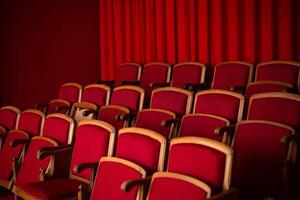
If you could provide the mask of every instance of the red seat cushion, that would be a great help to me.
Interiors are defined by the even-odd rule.
[[[132,111],[137,111],[139,110],[141,94],[138,91],[129,89],[122,89],[114,91],[111,97],[111,101],[110,104],[112,105],[116,105],[123,106],[131,110]]]
[[[87,102],[92,103],[98,106],[101,106],[106,104],[107,97],[107,93],[108,91],[100,87],[96,87],[97,86],[93,87],[89,87],[84,89],[82,95],[81,101],[83,102]]]
[[[43,117],[33,112],[27,111],[29,112],[23,112],[20,116],[19,122],[18,125],[18,129],[21,130],[25,131],[30,134],[31,137],[39,135],[40,133],[41,128],[43,120]]]
[[[79,186],[82,185],[84,189],[88,189],[88,185],[76,180],[72,179],[54,179],[52,180],[48,180],[40,182],[34,182],[27,184],[22,185],[18,185],[18,189],[19,189],[28,194],[42,200],[52,200],[68,198],[77,197],[77,193],[79,192]]]
[[[129,112],[129,110],[127,108],[119,106],[107,105],[109,106],[105,106],[101,107],[99,112],[98,119],[106,122],[112,125],[116,130],[117,131],[125,126],[125,121],[121,120],[117,120],[115,117],[118,115],[122,115],[130,113]]]
[[[7,129],[11,130],[14,129],[17,121],[17,115],[19,114],[14,111],[10,109],[7,109],[4,107],[0,109],[0,125]]]
[[[183,88],[185,84],[190,83],[194,84],[198,84],[202,82],[201,81],[202,73],[205,73],[203,69],[197,65],[189,64],[188,63],[186,64],[174,67],[173,74],[173,76],[171,84],[172,87],[176,87]]]

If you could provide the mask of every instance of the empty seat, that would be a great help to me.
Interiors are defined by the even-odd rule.
[[[225,118],[218,116],[209,114],[199,113],[194,113],[192,114],[188,114],[183,116],[179,130],[178,135],[179,137],[190,136],[203,137],[213,139],[227,144],[230,142],[226,132],[221,136],[215,134],[215,130],[221,127],[227,126],[230,125],[230,121]]]
[[[81,100],[80,102],[75,102],[72,107],[70,115],[71,116],[77,121],[79,121],[83,119],[91,119],[95,118],[94,113],[89,114],[91,115],[85,116],[84,113],[87,110],[91,110],[98,111],[100,107],[104,105],[108,105],[110,97],[110,87],[106,86],[107,85],[95,84],[92,84],[85,86],[82,93]]]
[[[162,124],[165,122],[176,119],[176,115],[174,113],[167,110],[150,108],[151,109],[144,109],[138,112],[135,122],[134,126],[137,127],[149,129],[154,131],[160,134],[166,138],[166,139],[170,139],[172,137],[172,133],[174,128],[174,124],[166,125]]]
[[[233,177],[233,185],[239,189],[242,195],[243,199],[262,199],[270,197],[275,198],[279,197],[280,192],[284,192],[283,188],[287,186],[287,182],[283,181],[288,178],[287,174],[282,174],[284,166],[287,171],[292,160],[292,150],[294,146],[289,138],[294,134],[294,130],[292,128],[285,125],[274,122],[258,120],[240,121],[236,127],[234,140],[233,143],[234,156]],[[285,146],[282,141],[287,141]]]
[[[208,197],[210,194],[215,195],[217,194],[221,196],[226,194],[228,198],[236,196],[236,192],[230,188],[233,151],[231,147],[216,141],[205,138],[191,137],[172,138],[170,145],[167,173],[161,175],[166,175],[170,173],[174,180],[164,179],[159,179],[163,182],[155,183],[160,185],[162,187],[154,186],[155,176],[161,173],[155,174],[152,178],[152,186],[151,184],[148,198],[153,195],[152,199],[173,199],[172,196],[176,199],[181,197],[184,199],[195,199],[200,198],[200,199]],[[122,189],[125,191],[130,191],[133,186],[144,184],[151,181],[151,177],[140,180],[128,180],[122,184]],[[185,182],[181,182],[175,179],[178,175],[176,174],[183,175],[184,179],[192,180],[193,183],[205,182],[204,191],[198,188],[192,187]],[[180,193],[185,191],[184,189],[193,191],[189,196],[188,193]],[[165,188],[167,183],[170,188]],[[172,193],[171,189],[176,189]],[[174,196],[177,192],[179,196]],[[152,195],[151,192],[155,192]],[[193,195],[199,195],[198,197]]]
[[[168,110],[176,114],[176,116],[180,117],[190,112],[191,108],[192,100],[192,93],[189,91],[180,88],[172,87],[163,87],[165,88],[160,88],[153,90],[151,98],[150,107],[151,108]]]
[[[298,95],[288,93],[276,92],[272,92],[268,93],[264,93],[253,95],[250,99],[247,120],[266,120],[273,121],[285,124],[292,127],[298,132],[300,129],[300,96]]]
[[[18,168],[17,163],[14,164],[14,168],[17,173],[18,174],[14,177],[15,183],[14,181],[13,192],[16,194],[20,195],[23,191],[19,189],[23,187],[22,186],[27,184],[33,182],[39,181],[40,175],[40,171],[41,169],[47,171],[51,173],[53,162],[53,161],[50,157],[42,160],[38,159],[37,156],[38,151],[42,148],[55,147],[58,145],[55,141],[49,138],[44,137],[40,136],[36,136],[34,137],[33,137],[30,143],[22,164],[19,170],[17,170]]]
[[[145,95],[146,97],[150,97],[153,89],[152,86],[154,84],[168,83],[170,82],[171,74],[171,65],[166,63],[156,62],[151,62],[153,63],[148,63],[143,66],[143,68],[141,76],[140,85],[145,91]]]
[[[1,135],[7,133],[8,131],[16,128],[20,113],[22,112],[17,108],[13,106],[5,106],[0,108],[0,137],[1,139]]]
[[[216,65],[214,69],[214,74],[212,84],[212,89],[219,89],[230,90],[234,88],[236,86],[242,86],[246,87],[249,82],[251,81],[253,72],[253,64],[247,63],[248,62],[236,61],[227,61],[229,62],[225,62],[217,64]]]
[[[70,168],[70,174],[68,178],[50,179],[48,175],[46,180],[24,184],[18,187],[17,191],[17,195],[23,198],[30,196],[39,199],[57,199],[76,198],[79,191],[79,185],[88,189],[89,180],[91,176],[95,176],[96,170],[81,170],[78,164],[85,164],[96,163],[104,156],[112,156],[114,148],[115,130],[112,126],[107,123],[95,120],[84,120],[79,122],[76,132],[76,138],[73,150]],[[71,146],[64,148],[52,148],[54,149],[49,148],[45,151],[41,150],[39,154],[41,160],[50,155],[53,155],[55,160],[55,154],[59,151],[70,151]]]
[[[235,123],[238,121],[242,120],[243,109],[244,101],[244,96],[240,94],[234,92],[223,90],[216,89],[212,89],[210,90],[206,90],[198,92],[197,92],[195,96],[194,107],[193,113],[201,113],[210,114],[226,118],[231,122],[229,123]]]
[[[17,129],[9,131],[5,141],[3,147],[0,152],[0,164],[1,168],[0,173],[0,186],[4,187],[8,189],[11,189],[13,181],[12,176],[13,172],[13,168],[12,164],[14,159],[18,162],[21,162],[22,157],[25,153],[25,146],[22,144],[15,146],[13,146],[10,144],[16,140],[27,139],[36,136],[40,135],[42,126],[43,126],[45,116],[40,110],[29,109],[22,112],[20,116],[18,124]]]
[[[111,157],[103,157],[100,161],[96,178],[94,186],[91,195],[90,200],[107,199],[118,199],[135,200],[139,200],[143,198],[142,193],[143,189],[137,187],[133,189],[130,193],[123,192],[120,188],[121,184],[126,180],[131,179],[135,179],[144,178],[146,175],[146,171],[141,167],[135,163],[124,159]],[[84,199],[84,197],[88,196],[84,190],[81,190],[78,196],[79,199]]]
[[[299,89],[300,83],[300,64],[299,62],[287,61],[269,61],[271,62],[267,62],[259,63],[256,67],[255,81],[268,80],[278,81],[285,82],[291,84],[294,88]]]
[[[50,101],[49,103],[45,104],[36,104],[35,107],[41,110],[45,113],[48,114],[60,112],[62,113],[66,113],[68,111],[63,109],[61,110],[57,110],[58,107],[64,107],[68,108],[72,106],[73,103],[80,101],[81,97],[82,90],[82,86],[77,83],[65,83],[60,87],[57,98]]]
[[[119,130],[119,135],[117,140],[116,157],[122,158],[133,162],[139,165],[144,168],[147,172],[151,174],[157,171],[162,171],[164,167],[164,163],[166,147],[166,139],[161,135],[153,131],[147,129],[132,127],[130,128],[124,128]]]
[[[197,179],[184,175],[176,173],[166,172],[158,172],[153,175],[147,197],[148,200],[158,200],[165,199],[180,200],[184,199],[195,200],[204,200],[210,197],[211,193],[211,190],[209,186],[203,182]]]

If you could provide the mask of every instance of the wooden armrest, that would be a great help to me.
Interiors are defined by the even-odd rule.
[[[238,85],[236,86],[232,86],[230,89],[231,91],[239,93],[244,95],[246,92],[246,86]]]
[[[40,149],[37,154],[37,159],[40,159],[41,160],[48,156],[53,155],[59,154],[67,152],[71,152],[73,149],[73,145],[67,144],[69,145],[65,145],[54,147],[45,147]]]
[[[87,169],[91,169],[90,181],[89,188],[89,192],[91,192],[93,187],[96,175],[97,170],[99,163],[97,162],[91,162],[87,163],[81,163],[74,166],[73,169],[76,173],[80,173],[84,170]],[[82,188],[81,189],[82,191]]]
[[[96,117],[98,113],[98,110],[88,109],[87,109],[82,113],[84,117],[86,117],[91,114],[94,114]]]
[[[95,84],[102,84],[107,85],[111,87],[114,86],[115,82],[114,80],[102,81],[104,80],[99,80],[95,82],[97,83]]]
[[[10,145],[11,147],[15,147],[21,144],[27,144],[32,140],[28,139],[17,139],[12,141],[11,141]]]
[[[167,119],[169,120],[164,120],[161,122],[161,126],[164,127],[168,127],[172,125],[172,124],[176,124],[180,122],[180,120],[178,119]]]
[[[131,119],[137,115],[137,113],[133,112],[125,114],[117,114],[115,117],[116,120],[121,121],[119,120],[125,121],[129,119]]]
[[[58,106],[54,109],[59,112],[63,111],[68,112],[69,111],[71,107],[69,106]]]
[[[5,127],[1,126],[0,126],[0,138],[1,136],[1,135],[5,135],[6,131],[7,133],[8,131]]]
[[[99,164],[98,162],[90,162],[88,163],[82,163],[78,164],[73,167],[74,172],[79,173],[81,173],[83,170],[88,169],[93,169],[91,170],[95,169],[96,171]]]
[[[149,177],[146,177],[142,179],[137,179],[124,181],[121,185],[121,190],[126,192],[130,192],[130,191],[134,186],[143,185],[149,184],[151,182],[152,176],[147,176]]]
[[[235,130],[236,126],[237,125],[232,125],[228,126],[225,126],[216,128],[214,131],[215,134],[221,136],[223,136],[225,132],[229,134],[231,136],[232,136]]]
[[[139,85],[140,83],[140,81],[121,81],[121,85]]]
[[[186,83],[185,85],[184,83],[184,89],[186,89],[190,91],[194,91],[195,92],[201,90],[206,90],[211,88],[211,85],[207,83],[203,83],[197,84]]]
[[[227,199],[233,200],[238,199],[239,193],[239,191],[235,188],[231,188],[233,189],[225,190],[207,199],[210,200],[229,200]]]
[[[152,88],[154,88],[165,87],[170,86],[170,83],[151,83],[148,85]]]
[[[286,145],[290,143],[292,141],[298,141],[299,143],[300,139],[300,135],[297,133],[292,135],[287,135],[281,138],[281,143]]]

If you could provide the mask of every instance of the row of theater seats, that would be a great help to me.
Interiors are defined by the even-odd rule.
[[[238,188],[241,196],[250,199],[257,197],[281,197],[286,199],[291,196],[289,191],[294,186],[299,184],[297,179],[290,185],[289,177],[295,178],[300,169],[293,167],[297,159],[297,147],[300,118],[300,99],[298,95],[284,92],[263,93],[254,95],[248,98],[238,93],[226,90],[214,89],[200,91],[196,93],[176,87],[167,87],[156,89],[152,92],[149,105],[145,108],[143,101],[145,93],[142,88],[135,86],[118,86],[113,89],[101,84],[88,85],[83,89],[77,84],[69,83],[62,86],[59,93],[60,100],[43,110],[48,115],[44,121],[44,114],[36,110],[19,111],[12,107],[3,107],[0,111],[0,123],[3,127],[1,136],[3,145],[0,154],[0,166],[8,166],[6,171],[0,176],[0,184],[9,189],[13,189],[14,193],[24,198],[57,199],[77,195],[78,185],[82,185],[78,196],[84,198],[92,191],[91,199],[135,199],[144,196],[148,192],[149,199],[199,199],[213,196],[212,199],[224,198],[229,199],[236,197],[237,193],[233,188]],[[63,102],[64,98],[77,95],[77,100]],[[48,181],[38,182],[39,168],[42,168],[42,178]],[[147,182],[151,184],[144,188],[144,195],[141,188],[135,185],[142,185]],[[94,163],[104,156],[98,170]],[[66,176],[65,171],[71,171],[68,179],[57,178]],[[68,154],[72,154],[70,168],[67,161]],[[48,114],[52,112],[64,112],[71,117],[60,114]],[[14,170],[11,166],[12,157],[17,157],[14,162]],[[23,142],[30,144],[27,151],[24,147]],[[99,120],[82,120],[85,118],[96,118]],[[129,194],[120,190],[121,184],[124,191],[130,190]],[[173,146],[178,143],[178,149],[173,150]],[[78,92],[73,92],[71,88],[78,88]],[[54,150],[44,146],[55,146]],[[134,177],[133,169],[139,174]],[[86,167],[92,167],[92,171],[86,170]],[[89,176],[97,178],[88,181]],[[7,131],[16,128],[20,131]],[[95,183],[88,187],[87,182]],[[153,177],[144,177],[154,173]],[[244,114],[243,107],[248,108]],[[39,159],[34,158],[38,152]],[[76,134],[72,135],[76,126]],[[183,192],[177,188],[185,188]],[[128,181],[143,178],[143,180]],[[100,99],[103,103],[98,105]],[[27,138],[32,138],[31,143]],[[54,154],[56,159],[51,159]],[[56,179],[47,180],[51,177]]]

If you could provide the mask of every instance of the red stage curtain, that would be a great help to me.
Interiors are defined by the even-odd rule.
[[[100,58],[102,79],[112,79],[118,65],[123,62],[129,62],[146,63],[154,61],[168,62],[172,64],[184,61],[197,61],[212,65],[226,60],[242,60],[254,63],[278,59],[293,60],[300,60],[300,29],[300,2],[295,0],[191,0],[100,0]]]

